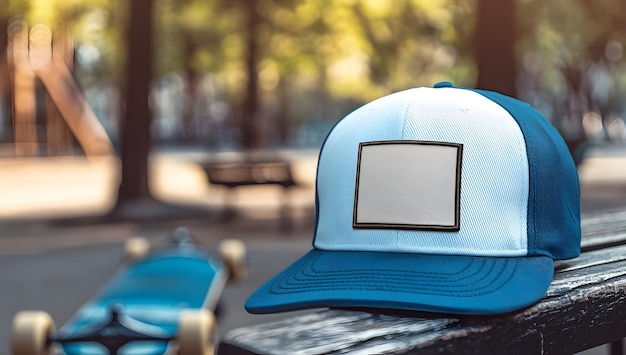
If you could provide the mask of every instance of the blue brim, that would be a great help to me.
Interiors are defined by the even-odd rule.
[[[245,308],[249,313],[272,313],[319,307],[361,307],[478,315],[505,313],[530,306],[543,297],[552,280],[554,265],[552,258],[546,256],[492,257],[408,254],[396,253],[340,251],[325,251],[314,249],[263,285],[246,301]]]

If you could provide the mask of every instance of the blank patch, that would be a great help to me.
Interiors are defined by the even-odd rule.
[[[462,145],[453,143],[412,141],[361,142],[359,149],[353,223],[354,228],[400,228],[434,230],[459,230],[460,173],[461,169]]]

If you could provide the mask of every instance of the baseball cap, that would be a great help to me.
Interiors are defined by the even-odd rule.
[[[572,258],[580,255],[580,196],[577,172],[565,142],[549,121],[527,103],[495,92],[457,87],[446,82],[430,87],[421,87],[394,93],[364,105],[340,120],[326,138],[319,155],[316,186],[316,216],[313,249],[264,284],[250,296],[244,307],[251,313],[270,313],[320,307],[393,309],[476,315],[504,313],[527,307],[543,297],[553,277],[555,260]]]

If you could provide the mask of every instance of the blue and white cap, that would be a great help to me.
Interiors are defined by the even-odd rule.
[[[317,216],[312,250],[262,286],[249,298],[245,306],[250,313],[268,313],[320,307],[365,307],[466,314],[486,314],[503,313],[530,306],[544,295],[552,279],[555,260],[577,257],[580,252],[580,197],[577,171],[564,141],[554,127],[537,111],[525,102],[493,92],[453,87],[450,83],[439,83],[433,88],[417,88],[395,93],[366,104],[339,121],[329,134],[321,149],[318,165],[316,198]]]

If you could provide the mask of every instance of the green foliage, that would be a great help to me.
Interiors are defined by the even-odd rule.
[[[304,121],[319,117],[338,118],[334,112],[348,109],[342,103],[350,107],[397,90],[450,79],[459,85],[472,86],[477,75],[473,55],[473,34],[476,0],[155,0],[156,76],[177,72],[188,78],[211,76],[222,98],[233,105],[240,102],[246,86],[246,24],[249,7],[254,5],[261,19],[255,35],[260,54],[258,65],[261,101],[267,103],[286,102],[292,121]],[[607,64],[613,78],[613,95],[625,93],[624,59],[620,56],[607,57],[608,43],[624,47],[626,40],[626,24],[621,17],[626,8],[622,0],[517,0],[519,36],[517,48],[521,72],[520,82],[528,97],[534,97],[539,105],[551,105],[568,95],[568,89],[577,75],[584,77],[594,64]],[[119,82],[125,55],[121,50],[125,35],[125,11],[127,0],[5,0],[9,15],[20,15],[29,23],[44,22],[57,29],[62,23],[70,23],[77,45],[96,47],[101,55],[97,68],[91,71],[95,79]]]
[[[456,62],[455,41],[458,37],[452,25],[452,9],[458,10],[452,0],[423,1],[411,0],[384,1],[380,0],[298,0],[233,1],[227,2],[191,0],[184,1],[162,0],[159,9],[159,67],[161,71],[185,70],[185,61],[191,61],[192,70],[209,72],[224,78],[224,82],[235,92],[242,89],[241,76],[245,56],[244,37],[245,6],[257,5],[263,19],[261,30],[257,33],[262,55],[260,69],[262,87],[266,91],[275,90],[280,80],[288,80],[293,85],[307,87],[314,86],[332,96],[368,100],[391,91],[417,85],[427,85],[444,78]],[[194,47],[191,52],[184,45]]]
[[[527,94],[536,105],[548,107],[547,111],[553,120],[565,126],[580,124],[582,116],[588,111],[595,111],[607,116],[612,112],[623,113],[626,108],[619,97],[624,95],[626,79],[625,62],[623,56],[623,49],[626,44],[626,25],[623,20],[623,14],[626,10],[626,2],[611,0],[554,0],[550,1],[526,0],[519,3],[522,36],[518,44],[518,50],[521,60],[522,80],[532,84],[527,87]]]

